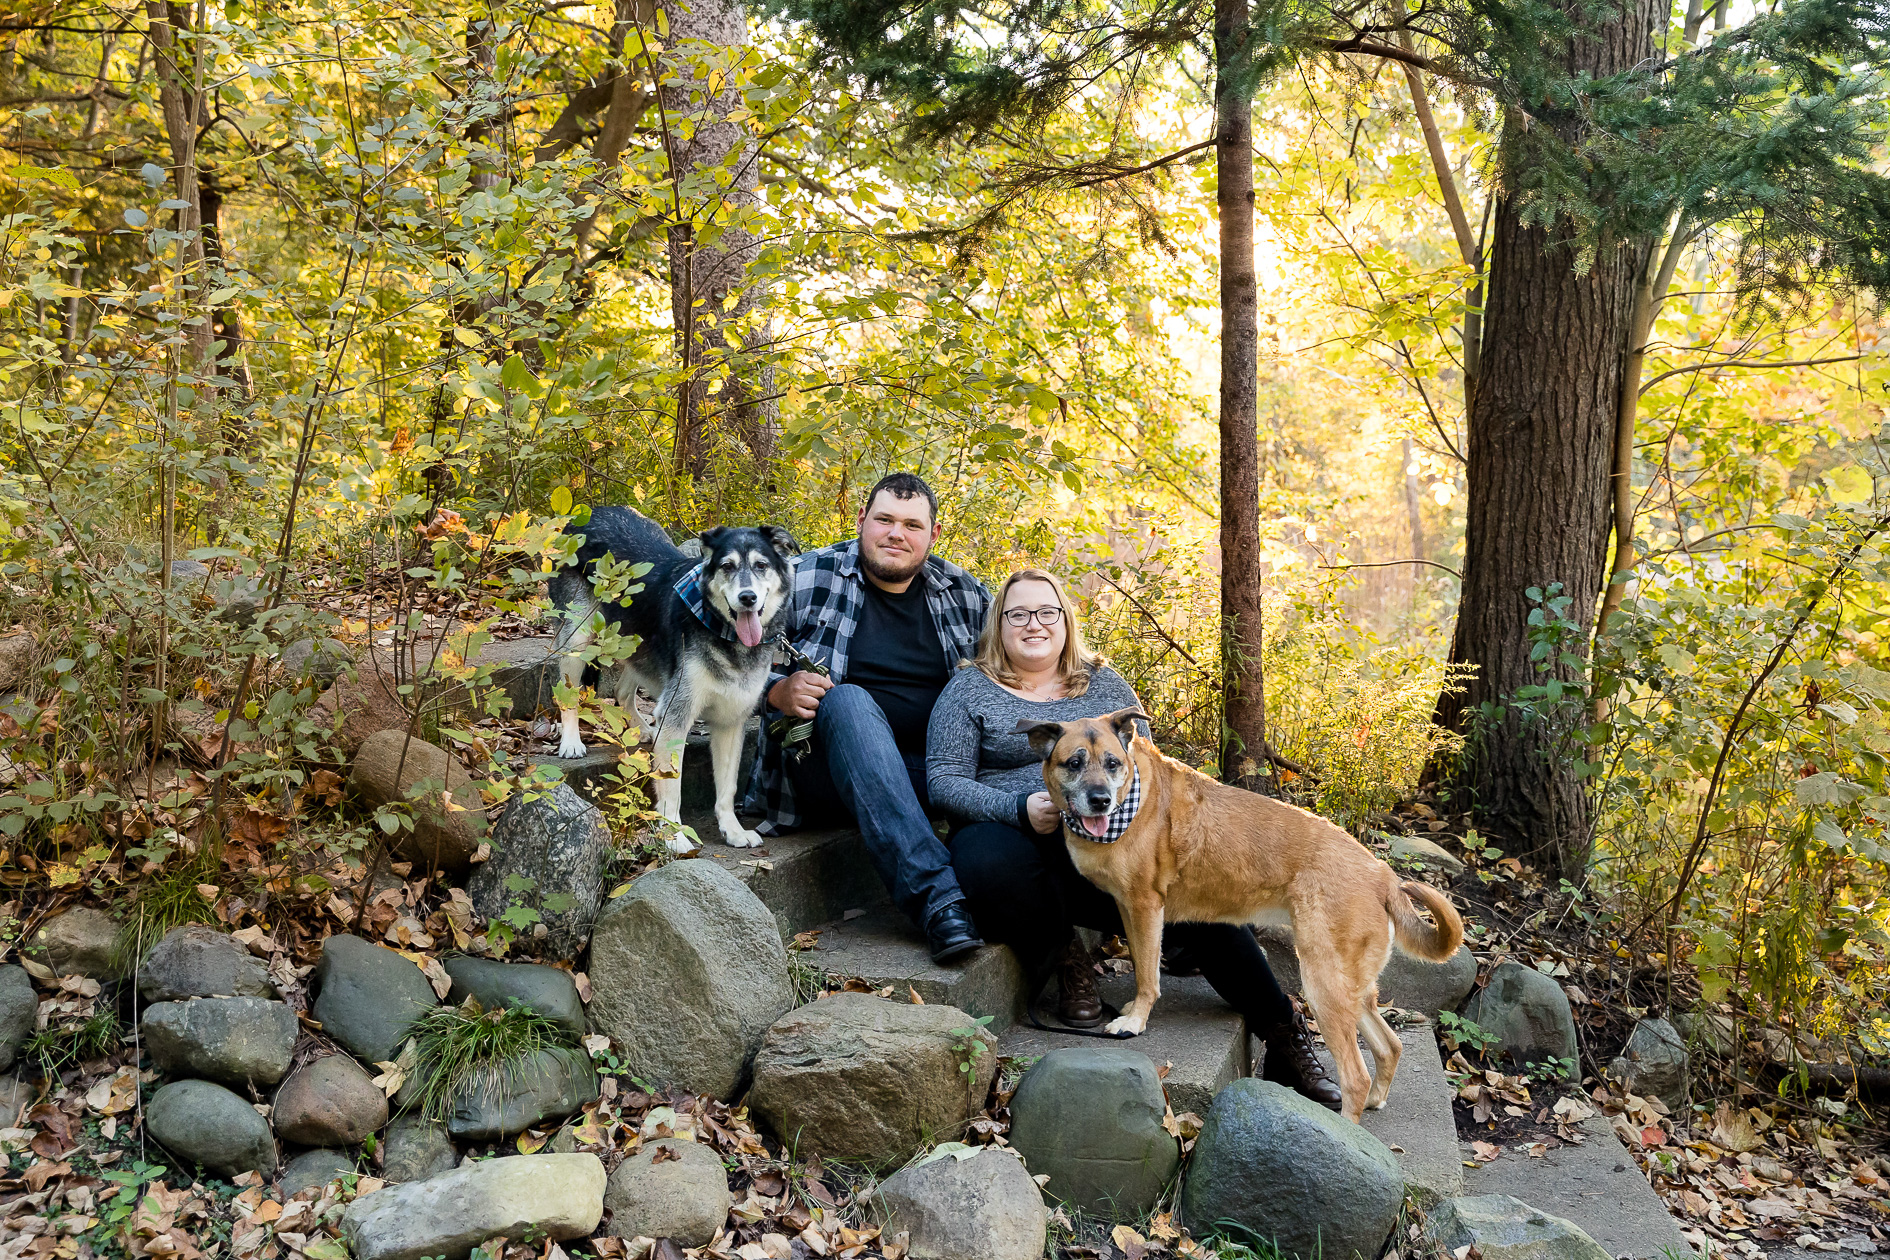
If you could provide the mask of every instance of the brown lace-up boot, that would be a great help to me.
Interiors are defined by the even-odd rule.
[[[1262,1038],[1266,1050],[1261,1079],[1279,1083],[1335,1112],[1342,1109],[1342,1096],[1339,1087],[1328,1075],[1316,1052],[1314,1038],[1296,999],[1289,999],[1292,1003],[1292,1016],[1289,1022],[1267,1032]]]
[[[1073,936],[1058,962],[1057,976],[1059,990],[1058,1019],[1067,1026],[1077,1028],[1093,1028],[1103,1023],[1105,1012],[1096,986],[1094,968],[1090,952],[1078,937]]]

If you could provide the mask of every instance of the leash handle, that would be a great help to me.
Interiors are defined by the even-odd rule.
[[[791,765],[798,766],[810,750],[815,724],[812,719],[783,716],[769,725],[770,734],[781,744],[784,756]],[[787,639],[785,632],[777,632],[771,644],[784,654],[795,671],[812,672],[824,677],[830,676],[830,672],[825,665],[810,658]]]

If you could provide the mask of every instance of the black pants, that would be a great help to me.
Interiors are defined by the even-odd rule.
[[[952,863],[982,937],[1012,946],[1033,982],[1040,982],[1072,936],[1076,925],[1115,935],[1124,929],[1113,898],[1087,881],[1075,868],[1061,835],[1029,835],[1011,825],[978,822],[959,829],[950,840]],[[1291,1021],[1291,1003],[1278,984],[1257,941],[1246,926],[1212,923],[1167,923],[1163,934],[1166,947],[1179,947],[1219,994],[1247,1020],[1251,1033],[1264,1038],[1270,1030]]]

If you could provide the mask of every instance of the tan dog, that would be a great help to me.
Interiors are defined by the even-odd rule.
[[[1377,1010],[1377,980],[1394,943],[1419,958],[1441,963],[1454,955],[1463,939],[1462,919],[1445,895],[1421,883],[1405,882],[1342,829],[1308,812],[1248,791],[1224,785],[1161,753],[1134,729],[1143,713],[1132,708],[1094,719],[1065,723],[1018,723],[1042,761],[1047,791],[1062,813],[1064,837],[1078,871],[1116,899],[1137,974],[1135,999],[1108,1031],[1134,1034],[1144,1031],[1159,991],[1159,962],[1164,921],[1292,925],[1305,992],[1336,1059],[1345,1117],[1358,1122],[1364,1109],[1384,1106],[1401,1052],[1400,1040]],[[1368,1077],[1353,1028],[1372,1049],[1376,1070]],[[1413,900],[1430,910],[1435,926],[1418,916]]]

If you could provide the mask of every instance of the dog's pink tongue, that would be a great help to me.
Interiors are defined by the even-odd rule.
[[[762,629],[758,613],[751,610],[737,613],[735,625],[737,636],[743,645],[750,648],[758,646],[762,640]]]
[[[1086,831],[1091,835],[1100,837],[1106,834],[1108,822],[1107,816],[1082,816],[1080,819]]]

